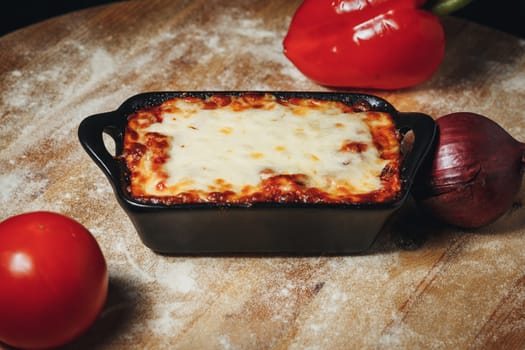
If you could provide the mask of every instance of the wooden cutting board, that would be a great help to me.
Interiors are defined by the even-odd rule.
[[[249,1],[160,0],[122,2],[72,13],[28,27],[0,38],[0,219],[29,210],[53,210],[69,215],[88,227],[100,243],[109,265],[110,291],[104,311],[90,330],[68,348],[77,349],[408,349],[525,348],[525,192],[522,188],[513,208],[499,221],[483,229],[463,231],[447,227],[425,217],[410,202],[383,232],[370,252],[353,256],[276,257],[254,256],[196,257],[158,256],[143,246],[126,214],[121,210],[105,177],[78,144],[76,133],[78,125],[85,116],[117,108],[126,98],[140,92],[159,90],[327,90],[305,79],[283,55],[281,43],[298,1]],[[517,139],[525,142],[525,41],[500,32],[452,18],[443,19],[448,39],[445,60],[434,78],[414,88],[397,91],[372,91],[403,111],[421,111],[436,117],[454,111],[473,111],[496,120]]]

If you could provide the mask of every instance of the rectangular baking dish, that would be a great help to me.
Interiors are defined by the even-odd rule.
[[[153,251],[164,254],[207,254],[256,253],[330,254],[348,254],[366,251],[372,244],[386,222],[406,200],[418,168],[431,147],[436,133],[436,125],[433,119],[425,114],[399,112],[385,100],[372,95],[348,93],[314,92],[226,92],[208,91],[204,92],[152,92],[139,94],[128,99],[116,110],[87,117],[81,123],[78,130],[79,139],[82,146],[107,177],[113,187],[116,198],[131,220],[142,242]],[[386,203],[353,205],[345,204],[319,204],[255,203],[249,206],[232,204],[227,206],[209,203],[166,205],[141,203],[130,197],[127,190],[128,182],[125,175],[125,166],[119,156],[122,152],[124,135],[128,116],[141,109],[158,105],[171,98],[185,96],[203,98],[218,94],[237,95],[247,93],[268,93],[280,98],[309,98],[340,101],[350,106],[365,106],[369,111],[390,112],[401,135],[411,135],[410,147],[402,147],[410,150],[403,157],[401,172],[402,194],[394,201]],[[115,155],[109,153],[102,135],[108,134],[115,142]]]

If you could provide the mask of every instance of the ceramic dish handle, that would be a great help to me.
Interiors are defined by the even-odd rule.
[[[396,125],[400,131],[406,136],[408,132],[412,132],[414,140],[407,155],[403,163],[402,174],[403,179],[405,179],[405,185],[407,189],[410,189],[416,175],[417,171],[428,153],[432,149],[437,132],[437,126],[434,120],[429,116],[421,113],[407,112],[402,112],[397,114],[396,121]]]
[[[112,184],[119,184],[121,171],[119,160],[109,152],[103,138],[104,133],[112,137],[115,143],[115,149],[120,150],[123,140],[122,127],[118,126],[119,119],[120,115],[115,112],[109,112],[93,115],[83,120],[79,126],[78,131],[78,136],[81,144],[85,150],[89,155],[102,170],[106,176],[110,179]]]

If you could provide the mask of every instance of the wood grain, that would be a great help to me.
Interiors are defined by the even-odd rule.
[[[108,182],[78,144],[76,133],[79,122],[88,115],[115,109],[128,97],[140,92],[159,90],[327,90],[303,77],[283,55],[281,43],[298,1],[178,1],[157,0],[121,2],[76,12],[33,25],[0,38],[0,207],[0,219],[29,210],[53,210],[72,216],[91,230],[104,251],[110,270],[110,290],[104,312],[88,332],[66,348],[77,349],[445,349],[517,349],[525,347],[525,228],[524,189],[517,195],[515,207],[496,223],[477,231],[451,229],[425,216],[410,202],[385,229],[370,252],[352,256],[279,257],[257,256],[174,257],[156,255],[142,245],[131,223],[117,203]],[[395,91],[365,91],[386,98],[400,111],[420,111],[436,117],[455,111],[470,111],[487,115],[502,125],[517,139],[525,142],[525,42],[509,35],[453,18],[443,18],[447,39],[447,54],[441,67],[433,78],[417,87]]]

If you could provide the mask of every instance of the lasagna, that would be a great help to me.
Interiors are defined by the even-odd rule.
[[[253,94],[213,94],[204,98],[187,95],[172,98],[159,105],[138,110],[128,117],[121,157],[126,169],[129,195],[135,200],[145,203],[170,205],[185,203],[251,204],[256,203],[324,203],[350,204],[381,203],[395,200],[401,191],[400,166],[401,160],[399,134],[391,115],[330,100],[293,97],[286,98],[267,93]]]

